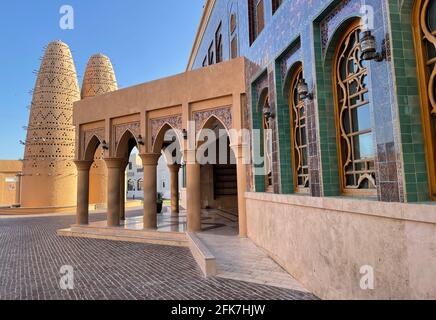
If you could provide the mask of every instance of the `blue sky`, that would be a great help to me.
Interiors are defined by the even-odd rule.
[[[22,127],[27,125],[29,112],[26,108],[31,102],[29,91],[34,88],[36,76],[33,71],[38,69],[44,46],[52,40],[61,40],[67,43],[73,52],[80,84],[88,58],[93,54],[101,52],[109,56],[114,66],[119,86],[125,87],[174,74],[184,71],[202,12],[204,0],[63,0],[19,0],[17,1],[1,1],[0,10],[0,159],[19,159],[23,157],[23,147],[19,145],[19,140],[25,140],[26,133]],[[74,8],[75,20],[75,30],[62,30],[59,26],[60,15],[59,11],[62,5],[70,5]]]

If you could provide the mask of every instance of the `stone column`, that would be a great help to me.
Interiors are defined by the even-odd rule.
[[[246,205],[246,199],[245,199],[247,176],[246,153],[248,149],[242,145],[232,146],[237,162],[237,180],[238,202],[238,207],[239,229],[239,236],[246,238],[247,236],[247,228]]]
[[[178,217],[179,211],[179,175],[180,165],[176,164],[173,164],[168,166],[170,173],[171,195],[171,216],[174,217]]]
[[[16,206],[20,206],[21,202],[21,183],[22,175],[21,173],[16,175],[16,189],[15,204]]]
[[[121,221],[125,221],[125,206],[126,194],[125,190],[126,186],[125,176],[125,172],[128,162],[124,161],[121,165],[120,176],[120,219]]]
[[[120,173],[122,165],[125,159],[113,158],[107,158],[105,160],[108,171],[108,194],[107,198],[108,202],[107,215],[107,221],[108,227],[116,227],[120,225]]]
[[[151,153],[149,154],[140,154],[144,170],[144,229],[157,229],[157,169],[158,161],[161,155],[162,154],[158,154]]]
[[[186,166],[187,172],[187,226],[188,232],[194,232],[201,231],[201,197],[200,164],[198,164],[195,157],[196,153],[195,151],[188,151],[186,156],[187,162]]]
[[[75,166],[76,164],[78,174],[77,179],[77,202],[76,225],[88,225],[89,221],[89,174],[91,166],[94,161],[75,161]]]

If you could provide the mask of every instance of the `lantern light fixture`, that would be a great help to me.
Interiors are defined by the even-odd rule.
[[[184,140],[188,140],[188,133],[186,129],[183,129],[182,132],[183,138]]]
[[[313,98],[313,97],[312,93],[309,93],[309,88],[307,83],[305,79],[303,78],[299,80],[297,87],[298,95],[300,100],[310,99],[311,101]]]
[[[103,140],[102,144],[102,148],[105,150],[109,150],[109,144],[105,141],[107,140]]]
[[[138,144],[142,146],[146,145],[145,144],[144,140],[143,139],[142,135],[139,135],[137,141]]]
[[[361,42],[361,59],[365,61],[376,60],[374,61],[380,62],[386,59],[386,45],[383,45],[383,47],[382,52],[377,52],[377,44],[374,35],[372,35],[371,31],[365,31],[362,33]]]
[[[275,117],[275,113],[273,112],[272,111],[270,106],[269,103],[266,103],[265,107],[263,109],[263,114],[266,120],[269,121],[270,119],[274,119]]]

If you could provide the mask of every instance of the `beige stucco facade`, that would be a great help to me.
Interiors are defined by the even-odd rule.
[[[359,200],[350,198],[315,198],[306,196],[257,193],[246,193],[247,205],[248,235],[256,244],[263,248],[284,268],[310,290],[323,299],[436,299],[436,209],[435,205],[389,203]],[[361,280],[365,274],[361,272],[361,267],[370,266],[374,269],[374,290],[361,290]]]
[[[6,207],[15,205],[19,204],[20,200],[20,187],[21,183],[22,161],[12,161],[4,160],[0,162],[0,207]]]
[[[78,224],[87,224],[89,199],[83,193],[89,191],[89,166],[98,147],[104,146],[104,158],[108,171],[108,226],[117,226],[122,216],[122,200],[120,172],[124,172],[130,152],[135,145],[138,149],[143,162],[144,170],[144,227],[149,228],[156,228],[156,165],[165,144],[164,137],[166,132],[172,129],[177,131],[178,145],[186,163],[187,177],[187,199],[188,229],[196,232],[200,227],[200,210],[205,206],[202,202],[202,186],[201,181],[206,175],[201,173],[201,168],[195,157],[197,145],[196,137],[202,129],[218,125],[227,130],[243,128],[242,102],[245,98],[246,86],[245,78],[247,63],[243,57],[205,69],[190,72],[89,98],[75,103],[74,122],[76,129],[76,164],[78,168]],[[241,235],[246,235],[244,194],[246,190],[246,166],[237,164],[237,182],[238,197],[233,200],[239,212]],[[237,159],[241,159],[244,148],[241,137],[230,136],[230,147]],[[183,130],[196,133],[183,137]],[[174,209],[177,200],[173,199]],[[192,120],[195,125],[188,125]]]

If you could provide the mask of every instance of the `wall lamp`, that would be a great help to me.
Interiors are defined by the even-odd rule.
[[[188,133],[186,129],[183,129],[182,132],[183,138],[184,140],[188,140]]]
[[[386,40],[383,41],[382,52],[377,52],[377,46],[375,37],[372,35],[371,31],[364,31],[361,38],[361,59],[365,61],[376,60],[374,61],[380,62],[386,59],[387,54],[386,47]]]
[[[104,140],[103,141],[101,144],[103,149],[105,150],[109,150],[109,146],[107,142]]]
[[[146,145],[145,144],[144,140],[143,139],[142,135],[139,135],[137,141],[138,144],[142,146]]]
[[[313,98],[313,94],[311,93],[309,93],[309,88],[307,83],[304,78],[303,78],[299,80],[297,88],[298,93],[300,100],[310,99],[311,101]]]
[[[267,121],[271,119],[274,119],[275,117],[275,113],[271,111],[271,109],[269,105],[266,105],[263,109],[263,114],[265,118]]]

